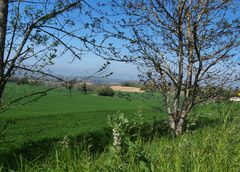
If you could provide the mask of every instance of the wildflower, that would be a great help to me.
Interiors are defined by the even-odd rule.
[[[120,149],[121,147],[121,140],[122,142],[120,134],[121,133],[117,132],[119,131],[114,128],[112,129],[113,133],[113,146],[117,148],[115,149]]]
[[[63,150],[64,149],[68,149],[69,147],[70,140],[66,134],[63,138],[63,140],[58,142],[61,146],[62,145]]]

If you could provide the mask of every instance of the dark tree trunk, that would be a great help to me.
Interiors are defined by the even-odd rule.
[[[0,105],[2,102],[4,89],[5,85],[4,70],[4,55],[5,49],[6,33],[7,27],[8,9],[8,0],[1,0],[0,3]]]
[[[0,89],[0,107],[1,109],[1,105],[3,104],[3,95],[4,87],[1,86]]]

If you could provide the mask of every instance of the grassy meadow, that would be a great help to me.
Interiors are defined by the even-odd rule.
[[[154,127],[154,121],[161,121],[168,117],[162,113],[154,111],[152,107],[161,104],[161,97],[155,95],[151,96],[144,94],[122,94],[111,97],[98,96],[95,94],[84,94],[76,90],[56,89],[39,99],[24,105],[24,101],[15,104],[8,110],[0,114],[0,122],[13,121],[7,127],[2,140],[0,151],[0,157],[3,171],[12,169],[19,171],[236,171],[240,170],[239,164],[240,160],[240,136],[239,127],[240,104],[230,102],[209,104],[197,107],[191,112],[189,123],[195,124],[189,127],[189,131],[179,138],[173,138],[171,134],[163,135],[155,135],[150,138],[150,130],[152,131]],[[127,149],[120,153],[116,153],[111,146],[112,142],[111,128],[107,125],[107,117],[118,112],[122,112],[127,119],[134,121],[138,113],[142,114],[142,128],[138,126],[139,131],[145,133],[130,141],[131,135],[128,135],[126,140]],[[9,100],[19,96],[43,89],[43,87],[35,87],[27,85],[17,86],[10,84],[7,89],[6,99]],[[66,149],[63,144],[58,143],[62,140],[67,145]],[[65,142],[63,136],[67,136]],[[161,123],[161,125],[166,125],[166,123]],[[25,102],[32,101],[30,99]]]
[[[66,89],[58,89],[47,93],[49,94],[33,102],[26,104],[22,101],[18,104],[14,104],[10,109],[0,114],[0,121],[13,120],[15,124],[9,126],[9,129],[7,133],[7,137],[19,140],[23,135],[25,140],[35,140],[49,138],[60,137],[64,135],[72,135],[99,130],[107,126],[107,116],[115,113],[119,111],[126,113],[129,117],[134,115],[134,114],[140,106],[146,114],[146,119],[151,119],[151,114],[152,114],[150,106],[140,100],[136,100],[130,101],[124,98],[98,96],[94,94],[84,94],[79,91],[73,90],[70,92]],[[10,95],[6,95],[6,99],[13,99],[16,97],[36,91],[38,91],[44,88],[26,85],[13,88]],[[8,89],[11,89],[10,85]]]
[[[116,154],[112,147],[101,153],[94,155],[94,156],[87,151],[79,150],[79,146],[63,149],[63,145],[59,145],[48,157],[41,161],[27,160],[21,157],[18,161],[17,169],[21,171],[29,171],[33,172],[38,171],[55,171],[59,172],[70,171],[87,171],[91,172],[98,171],[118,171],[122,172],[129,171],[137,171],[176,172],[238,172],[240,169],[240,146],[239,119],[229,122],[223,122],[222,124],[215,127],[206,127],[191,133],[186,133],[180,137],[175,139],[166,137],[156,138],[147,142],[142,142],[140,139],[129,145],[128,150],[122,154]]]

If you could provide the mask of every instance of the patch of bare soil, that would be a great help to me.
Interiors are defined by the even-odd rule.
[[[231,96],[230,101],[239,101],[240,103],[240,97],[232,97]]]
[[[129,92],[133,92],[142,93],[145,91],[140,89],[141,88],[133,87],[119,86],[111,86],[111,88],[115,91]]]

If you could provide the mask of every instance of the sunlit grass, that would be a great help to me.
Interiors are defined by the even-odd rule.
[[[240,131],[239,119],[240,111],[240,103],[224,102],[208,103],[195,108],[190,112],[189,123],[193,119],[197,121],[197,125],[192,127],[183,135],[177,138],[173,138],[170,134],[159,137],[159,136],[149,139],[139,138],[133,142],[133,147],[130,147],[120,156],[114,152],[112,147],[111,130],[107,124],[107,116],[112,115],[118,111],[124,112],[127,119],[133,119],[136,112],[141,106],[143,116],[143,120],[151,125],[154,115],[159,121],[168,117],[161,112],[152,111],[152,107],[161,102],[161,97],[157,96],[153,97],[141,98],[146,95],[132,94],[128,95],[127,99],[123,97],[103,97],[92,94],[83,94],[77,91],[72,91],[70,94],[68,90],[60,89],[48,93],[48,96],[26,105],[17,104],[7,111],[0,115],[1,122],[12,119],[16,124],[10,124],[5,133],[5,139],[1,145],[1,161],[5,163],[0,168],[0,170],[34,171],[165,171],[191,171],[208,171],[240,171]],[[12,95],[7,96],[13,97],[39,88],[27,86],[21,86],[11,92]],[[65,147],[58,141],[67,136],[70,140],[69,147]],[[151,130],[145,127],[144,131]]]
[[[134,142],[136,149],[129,149],[124,155],[119,156],[114,153],[110,147],[100,154],[95,154],[95,157],[87,151],[80,150],[77,145],[71,148],[63,149],[63,146],[57,144],[54,150],[47,158],[41,161],[28,161],[20,157],[17,169],[21,171],[100,171],[157,171],[180,172],[184,171],[195,172],[205,172],[220,171],[224,172],[228,171],[235,172],[239,171],[240,167],[240,147],[239,118],[234,118],[236,119],[226,121],[215,127],[206,127],[195,132],[189,132],[175,139],[167,137],[160,138],[156,138],[148,142],[142,142],[141,139]],[[139,150],[143,154],[139,156]]]

